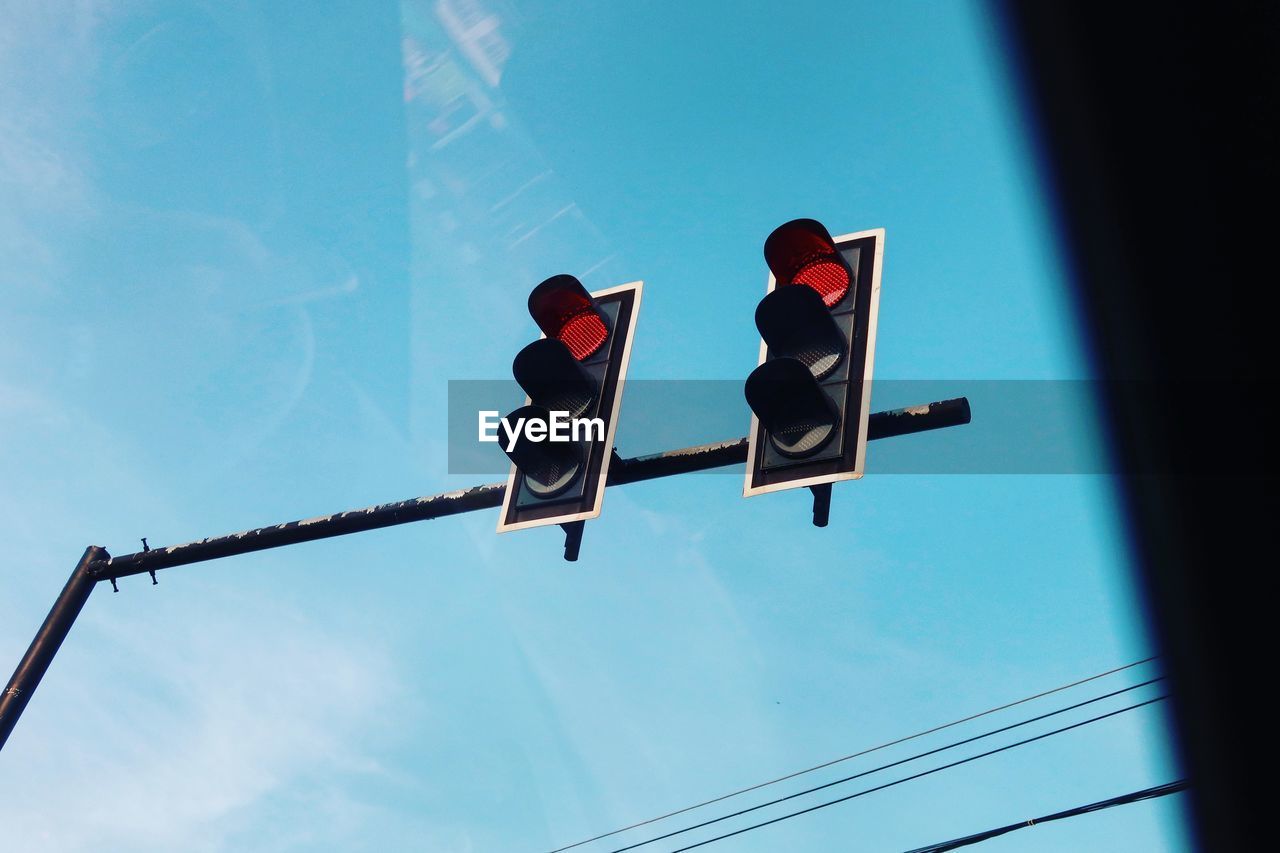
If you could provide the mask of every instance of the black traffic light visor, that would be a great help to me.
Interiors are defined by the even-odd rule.
[[[577,417],[585,413],[595,400],[599,390],[599,383],[573,356],[568,346],[556,338],[544,338],[530,344],[519,352],[513,362],[513,375],[532,403],[552,411],[567,411],[570,417]]]
[[[834,241],[825,227],[814,219],[797,219],[786,223],[774,230],[765,241],[764,250],[765,259],[779,287],[796,284],[805,285],[817,293],[828,308],[833,307],[843,300],[850,288],[851,273],[835,246]]]
[[[529,313],[542,332],[549,338],[558,339],[566,345],[574,358],[580,362],[595,353],[609,337],[608,323],[597,307],[592,296],[574,276],[563,274],[546,279],[534,288],[528,299]]]
[[[758,367],[748,377],[744,389],[747,402],[769,435],[770,440],[779,453],[791,458],[803,458],[819,450],[835,435],[839,417],[838,409],[804,364],[793,358],[775,358]]]
[[[760,301],[755,314],[756,325],[772,356],[793,358],[801,362],[819,379],[825,378],[839,365],[845,354],[847,343],[845,336],[816,291],[808,287],[779,286]]]
[[[554,497],[571,486],[584,468],[584,448],[580,442],[568,441],[551,441],[545,436],[551,425],[550,411],[541,406],[529,405],[520,408],[507,415],[505,420],[514,427],[531,421],[544,423],[543,439],[539,441],[530,440],[525,430],[521,428],[510,450],[504,449],[523,477],[526,488],[538,498]]]

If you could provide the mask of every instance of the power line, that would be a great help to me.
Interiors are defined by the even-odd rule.
[[[1096,674],[973,714],[906,736],[877,745],[763,782],[746,787],[672,811],[554,849],[548,853],[560,853],[605,838],[682,814],[846,761],[929,735],[1004,710],[1136,667],[1154,660],[1159,656],[1155,655]]]
[[[704,827],[854,780],[883,770],[892,768],[960,746],[1036,722],[1146,686],[1162,679],[1162,676],[1133,685],[1034,717],[1011,724],[845,777],[714,818],[614,850],[609,853],[622,853],[658,841]]]
[[[1020,741],[906,777],[798,811],[714,837],[676,850],[671,853],[680,853],[753,830],[834,805],[983,758],[1040,740],[1166,699],[1167,694],[1155,698]]]
[[[914,849],[906,853],[943,853],[962,847],[971,845],[1021,829],[1047,822],[1059,820],[1113,807],[1170,795],[1188,789],[1189,783],[1185,779],[1149,788],[1048,815],[1034,818],[961,838]]]

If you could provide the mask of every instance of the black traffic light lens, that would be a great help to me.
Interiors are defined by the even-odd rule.
[[[520,386],[524,389],[532,403],[552,411],[566,411],[571,418],[581,416],[592,406],[598,393],[598,382],[573,356],[568,346],[556,338],[545,338],[528,345],[518,353],[513,363],[513,375]]]
[[[557,339],[565,344],[574,358],[580,362],[595,353],[608,338],[608,327],[604,317],[597,308],[592,297],[575,277],[568,275],[557,275],[542,282],[531,292],[528,302],[529,312],[546,337]]]
[[[504,450],[523,476],[524,484],[532,494],[540,498],[550,498],[562,493],[573,484],[583,469],[585,455],[582,443],[571,441],[551,441],[546,433],[551,427],[550,411],[540,405],[523,406],[505,417],[511,425],[526,425],[534,421],[544,425],[542,440],[533,440],[522,427],[510,450]]]
[[[766,239],[764,249],[765,259],[779,286],[798,284],[805,285],[816,292],[827,307],[835,306],[843,299],[850,287],[850,272],[840,256],[830,235],[823,225],[812,219],[797,219],[778,227]]]
[[[772,356],[793,358],[803,363],[817,379],[822,379],[829,375],[843,360],[847,346],[844,334],[816,292],[806,287],[778,287],[761,300],[755,313],[755,323]]]
[[[748,404],[769,434],[770,441],[780,454],[792,458],[802,458],[813,454],[826,445],[836,433],[839,416],[837,407],[817,383],[809,369],[794,358],[777,358],[757,367],[747,379],[744,390]]]

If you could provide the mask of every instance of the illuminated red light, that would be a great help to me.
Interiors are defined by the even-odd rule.
[[[818,292],[827,307],[832,307],[841,301],[849,289],[849,275],[844,265],[826,258],[820,258],[805,266],[792,277],[792,284],[804,284]]]
[[[546,337],[558,339],[566,345],[575,359],[582,361],[598,351],[608,338],[609,330],[593,299],[577,279],[568,275],[558,275],[544,281],[533,290],[529,298],[529,312]]]
[[[830,308],[839,303],[848,292],[850,285],[849,271],[841,259],[829,234],[821,224],[812,219],[797,219],[780,226],[766,240],[764,250],[766,261],[779,285],[802,284],[814,289],[822,298],[825,305]]]
[[[556,337],[566,345],[575,359],[581,361],[597,351],[607,338],[608,332],[603,320],[593,311],[587,311],[567,318]]]

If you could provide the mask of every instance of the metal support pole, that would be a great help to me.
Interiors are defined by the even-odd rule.
[[[102,547],[90,546],[82,556],[0,697],[0,750],[2,748],[90,594],[97,580],[88,571],[93,562],[109,559],[110,555]]]

